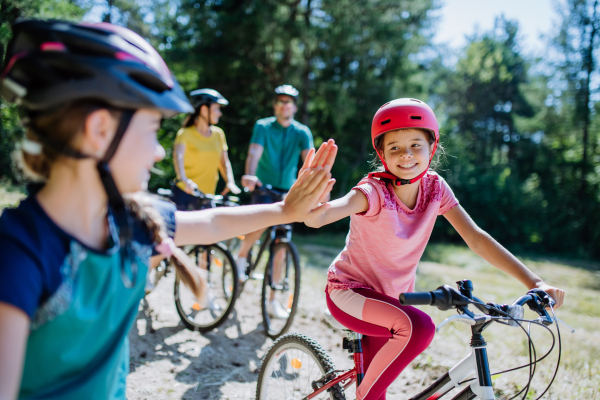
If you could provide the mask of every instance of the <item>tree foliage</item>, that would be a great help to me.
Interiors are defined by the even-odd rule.
[[[535,59],[521,54],[518,25],[500,16],[493,31],[472,37],[453,65],[447,66],[446,50],[433,47],[431,38],[435,24],[430,12],[438,7],[437,0],[337,0],[108,0],[100,19],[129,27],[149,40],[157,47],[186,91],[209,86],[219,91],[230,101],[219,124],[225,131],[235,175],[241,176],[254,121],[272,115],[273,88],[282,84],[292,84],[301,91],[296,118],[312,128],[316,146],[331,136],[341,146],[334,172],[337,195],[345,194],[368,170],[373,154],[370,142],[370,123],[377,108],[392,98],[419,97],[433,106],[442,125],[442,143],[446,146],[448,163],[439,172],[446,178],[467,211],[479,225],[508,247],[523,251],[560,253],[586,258],[600,258],[600,166],[599,71],[597,61],[600,23],[598,0],[564,0],[557,9],[560,22],[545,58]],[[69,0],[0,0],[0,43],[5,44],[10,36],[9,26],[19,15],[80,19],[92,3]],[[171,154],[174,137],[181,125],[182,116],[164,121],[159,138],[168,155],[157,167],[164,173],[152,177],[151,188],[167,187],[174,176]],[[14,107],[1,106],[0,174],[12,176],[7,156],[20,133]],[[441,218],[433,238],[440,240],[460,240],[455,231]],[[347,229],[347,221],[327,229]]]

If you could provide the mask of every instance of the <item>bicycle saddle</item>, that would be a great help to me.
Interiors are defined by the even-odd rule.
[[[325,308],[324,313],[323,311],[324,319],[332,328],[340,330],[350,330],[344,326],[340,323],[333,317],[328,309],[329,308]]]

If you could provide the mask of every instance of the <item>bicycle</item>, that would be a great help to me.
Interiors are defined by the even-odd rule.
[[[292,241],[292,225],[278,225],[267,228],[260,241],[260,245],[255,246],[250,251],[247,258],[248,264],[244,273],[250,279],[258,280],[262,279],[261,302],[261,310],[263,318],[263,326],[268,337],[276,339],[286,332],[289,328],[297,311],[300,289],[301,270],[299,254],[296,246]],[[266,184],[254,189],[258,194],[268,196],[281,201],[285,193],[272,188],[271,185]],[[287,318],[273,318],[269,315],[268,308],[269,302],[274,300],[280,302],[288,316]],[[267,248],[269,252],[264,275],[259,274],[255,272]]]
[[[175,278],[174,294],[176,309],[184,326],[189,330],[203,332],[211,331],[225,322],[234,308],[239,289],[239,282],[237,278],[237,266],[227,246],[221,242],[216,244],[187,246],[183,249],[197,266],[202,265],[206,267],[208,284],[210,291],[210,298],[208,306],[203,308],[193,294],[181,280],[177,274]],[[196,206],[201,209],[223,206],[237,206],[238,199],[233,196],[225,196],[205,194],[196,190],[192,193],[198,200]],[[166,260],[162,260],[156,269],[151,272],[150,280],[156,286],[158,282],[169,271],[169,265]],[[172,192],[168,189],[158,189],[157,194],[164,197],[169,198]]]
[[[529,382],[514,398],[521,395],[526,400],[537,363],[547,357],[555,346],[554,333],[547,327],[559,319],[548,314],[545,307],[552,307],[554,302],[545,292],[535,289],[520,297],[511,305],[484,303],[472,295],[473,286],[470,280],[457,281],[459,291],[446,284],[431,292],[400,294],[400,303],[404,305],[427,305],[436,306],[441,310],[456,309],[459,314],[445,319],[437,329],[452,321],[461,321],[471,326],[471,353],[424,390],[413,396],[410,400],[440,399],[455,388],[470,382],[453,400],[495,400],[491,376],[529,367]],[[325,315],[328,322],[346,333],[341,346],[352,354],[354,368],[347,370],[336,370],[334,363],[318,343],[309,337],[301,334],[285,335],[276,341],[263,358],[257,383],[257,400],[274,399],[322,399],[345,400],[344,390],[355,382],[359,386],[364,376],[361,341],[362,335],[347,329],[330,316]],[[529,339],[530,364],[493,374],[490,373],[486,349],[487,344],[481,333],[493,322],[506,324],[523,329]],[[540,325],[552,333],[553,342],[549,351],[539,359],[527,330],[521,326],[521,322]],[[523,319],[525,303],[541,317],[532,321]],[[557,325],[559,352],[555,373],[548,387],[537,399],[541,398],[554,382],[560,361],[561,342],[560,331]],[[469,304],[474,306],[482,313],[476,314],[468,309]],[[475,378],[467,379],[472,374]]]

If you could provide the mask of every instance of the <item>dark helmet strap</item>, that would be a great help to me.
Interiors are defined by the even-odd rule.
[[[130,289],[135,283],[137,276],[137,266],[132,256],[131,241],[133,237],[133,220],[131,215],[127,209],[123,198],[120,193],[114,180],[108,163],[113,157],[124,134],[127,129],[135,110],[124,110],[122,114],[114,137],[103,158],[97,164],[99,175],[108,197],[109,208],[112,210],[115,222],[118,228],[119,243],[123,253],[121,256],[121,277],[125,286]],[[125,271],[125,260],[131,261],[131,270],[132,276],[130,280]]]
[[[207,108],[207,124],[210,128],[212,126],[211,121],[211,112],[210,107],[212,103],[202,103],[198,108],[198,118],[202,118],[201,113],[201,108],[202,106],[206,106]]]
[[[109,147],[105,153],[101,161],[108,163],[113,157],[132,118],[136,110],[123,110],[121,116],[118,126],[112,141]]]

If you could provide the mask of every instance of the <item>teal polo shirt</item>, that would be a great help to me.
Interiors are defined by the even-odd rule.
[[[255,123],[250,144],[260,144],[264,150],[257,167],[256,176],[264,183],[280,189],[289,190],[297,178],[299,158],[302,151],[314,147],[312,133],[308,127],[294,120],[289,127],[285,128],[278,123],[275,116],[259,120]]]

